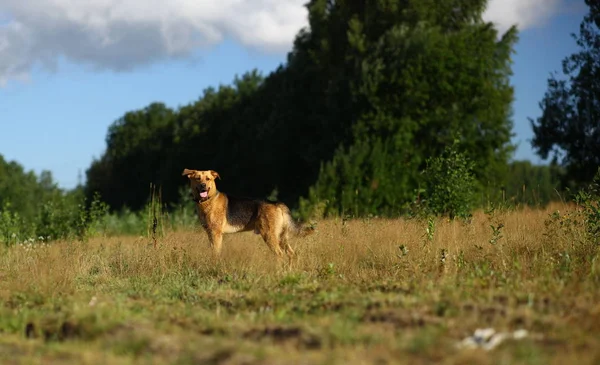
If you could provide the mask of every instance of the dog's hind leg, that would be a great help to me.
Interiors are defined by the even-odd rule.
[[[267,233],[267,234],[262,235],[262,236],[264,240],[267,244],[270,249],[276,254],[278,258],[282,258],[283,256],[283,252],[280,246],[279,241],[276,236],[277,235]]]
[[[290,262],[296,256],[294,251],[290,245],[289,242],[289,231],[288,227],[283,227],[283,228],[280,234],[280,238],[279,243],[280,247],[286,254],[287,255]]]

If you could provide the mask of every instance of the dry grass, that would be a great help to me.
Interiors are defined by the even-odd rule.
[[[541,211],[477,213],[471,223],[435,221],[429,236],[427,221],[384,220],[320,221],[316,235],[292,242],[299,256],[292,268],[277,263],[260,238],[249,233],[225,236],[223,257],[217,262],[209,254],[204,232],[171,233],[161,239],[155,248],[148,239],[131,237],[97,238],[85,244],[64,242],[28,250],[19,246],[6,249],[0,256],[0,363],[174,363],[247,364],[446,363],[450,364],[595,363],[600,362],[600,271],[598,248],[584,243],[581,229],[564,216],[549,220],[552,211],[573,209],[560,205]],[[522,341],[509,341],[492,351],[455,349],[456,342],[484,326],[502,330],[527,329],[531,335]],[[495,235],[490,225],[499,228]]]

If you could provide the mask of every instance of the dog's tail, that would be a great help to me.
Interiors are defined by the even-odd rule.
[[[283,204],[278,205],[282,211],[285,224],[287,225],[289,230],[294,236],[301,237],[305,237],[315,232],[316,228],[313,226],[308,226],[300,224],[293,219],[290,211],[288,207]]]

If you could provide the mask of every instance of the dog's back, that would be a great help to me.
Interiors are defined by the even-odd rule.
[[[314,228],[310,227],[303,227],[294,221],[288,206],[282,202],[275,202],[236,196],[227,194],[227,200],[226,217],[228,225],[232,228],[227,229],[227,233],[232,232],[249,231],[254,230],[257,234],[260,230],[256,223],[259,216],[266,218],[262,224],[268,224],[280,227],[285,231],[291,233],[295,236],[303,237],[314,232]]]
[[[240,197],[222,193],[226,196],[227,201],[226,206],[226,217],[227,225],[231,227],[231,232],[247,231],[254,230],[260,205],[264,203],[258,200],[244,197]],[[229,229],[225,231],[228,233]]]

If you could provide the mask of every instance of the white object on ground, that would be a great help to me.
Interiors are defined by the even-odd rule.
[[[527,330],[521,329],[517,330],[512,333],[508,332],[497,332],[492,328],[487,328],[483,329],[476,329],[473,336],[469,336],[457,344],[458,349],[468,348],[467,349],[481,348],[487,351],[492,350],[505,340],[508,339],[520,340],[528,336]]]

